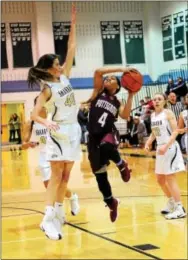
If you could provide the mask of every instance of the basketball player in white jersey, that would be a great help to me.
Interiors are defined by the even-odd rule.
[[[157,178],[159,184],[165,194],[169,199],[165,208],[160,212],[165,215],[166,219],[175,219],[182,218],[186,216],[185,210],[181,202],[180,194],[180,190],[176,181],[175,177],[175,173],[186,170],[185,169],[183,158],[180,149],[179,144],[175,140],[178,133],[177,128],[177,124],[175,116],[171,110],[164,109],[165,104],[166,102],[164,94],[155,94],[153,101],[155,110],[151,116],[151,126],[152,132],[148,140],[145,145],[145,150],[148,152],[152,143],[156,138],[157,145],[155,171]]]
[[[185,137],[184,141],[185,140],[186,153],[188,156],[188,93],[185,97],[185,106],[186,106],[185,110],[182,111],[179,117],[178,125],[179,133],[181,134],[185,133]]]
[[[77,120],[77,109],[75,101],[74,93],[69,80],[70,71],[72,67],[75,54],[76,42],[76,10],[73,4],[72,9],[71,27],[69,37],[67,54],[64,65],[61,68],[59,58],[56,54],[47,54],[42,56],[39,60],[36,66],[31,68],[28,75],[28,83],[31,87],[36,84],[40,85],[42,91],[38,97],[36,105],[33,110],[31,117],[32,120],[43,125],[48,129],[47,142],[47,160],[50,161],[51,167],[51,177],[47,189],[46,207],[45,214],[40,227],[45,233],[47,237],[53,240],[58,240],[63,237],[61,224],[64,222],[63,209],[62,211],[63,203],[71,170],[74,164],[74,161],[80,159],[80,148],[81,130]],[[47,113],[52,115],[52,119],[45,119],[39,116],[40,112],[44,106],[47,108]]]
[[[45,188],[47,188],[51,175],[51,169],[49,161],[46,160],[46,155],[47,151],[46,150],[47,132],[47,128],[43,127],[45,126],[40,124],[32,121],[29,121],[25,124],[24,129],[24,135],[23,139],[24,143],[22,145],[22,149],[34,148],[39,145],[39,167]],[[65,196],[70,199],[70,203],[71,211],[72,215],[77,215],[79,212],[80,208],[77,194],[73,193],[68,189],[67,190]],[[41,118],[47,118],[46,108],[43,108],[40,113]],[[34,101],[34,105],[36,104],[37,96]],[[65,213],[64,215],[64,223],[65,221]]]

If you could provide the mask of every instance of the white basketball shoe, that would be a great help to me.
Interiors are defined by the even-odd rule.
[[[78,197],[78,195],[74,193],[70,199],[71,214],[75,216],[76,215],[80,212],[80,207]]]
[[[54,225],[55,214],[56,216],[54,207],[50,206],[47,206],[46,208],[45,215],[40,225],[40,229],[45,232],[45,235],[50,239],[55,240],[59,240],[63,237],[61,235],[56,228],[55,223]]]
[[[172,212],[166,215],[165,214],[165,218],[169,220],[174,219],[184,218],[186,215],[186,213],[184,207],[180,204],[179,204],[174,208],[176,209]]]
[[[165,207],[161,210],[161,214],[167,214],[173,212],[175,207],[175,202],[173,198],[170,198],[167,203]]]

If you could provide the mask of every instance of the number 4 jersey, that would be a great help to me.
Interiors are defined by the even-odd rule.
[[[102,137],[107,133],[113,132],[112,131],[115,126],[114,125],[114,124],[118,115],[119,107],[120,107],[120,103],[116,97],[117,96],[110,96],[105,93],[103,93],[93,101],[92,100],[91,105],[89,113],[89,117],[88,128],[89,134],[94,135],[98,135]]]

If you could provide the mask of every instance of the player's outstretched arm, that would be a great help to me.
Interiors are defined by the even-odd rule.
[[[69,77],[70,73],[72,67],[75,54],[76,44],[76,8],[75,4],[72,4],[71,17],[71,27],[69,36],[68,45],[68,49],[66,59],[64,64],[62,68],[62,72],[65,76]]]

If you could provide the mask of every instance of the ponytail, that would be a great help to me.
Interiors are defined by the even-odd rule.
[[[46,71],[42,69],[38,68],[36,66],[31,68],[30,69],[28,73],[28,77],[27,80],[29,88],[33,88],[34,84],[35,85],[39,86],[42,79],[43,80],[51,80],[53,78],[51,74]]]

